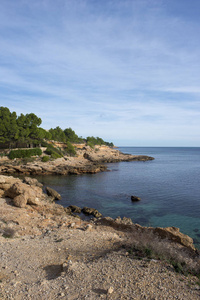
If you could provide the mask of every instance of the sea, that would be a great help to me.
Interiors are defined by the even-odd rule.
[[[174,226],[180,228],[180,231],[192,237],[196,246],[200,249],[200,147],[119,147],[118,149],[124,153],[136,155],[146,155],[154,157],[155,160],[143,162],[136,161],[113,163],[108,164],[108,171],[95,174],[74,175],[64,176],[38,176],[38,179],[46,186],[52,187],[61,194],[62,200],[58,203],[64,206],[75,205],[82,207],[86,206],[95,208],[101,212],[104,216],[108,216],[115,218],[119,216],[131,218],[133,222],[144,226],[163,227]],[[131,196],[133,195],[140,197],[142,201],[136,202],[131,202]]]

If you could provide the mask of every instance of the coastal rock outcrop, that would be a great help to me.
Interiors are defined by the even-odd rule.
[[[46,199],[47,195],[43,193],[43,191],[41,187],[41,184],[35,179],[30,178],[30,179],[26,178],[25,181],[29,182],[29,184],[25,183],[21,179],[10,176],[5,176],[1,175],[0,178],[0,196],[3,197],[8,197],[12,199],[12,203],[16,206],[22,208],[26,206],[26,204],[33,205],[41,205],[41,201],[42,201]]]
[[[35,186],[41,187],[42,189],[43,186],[37,179],[28,177],[25,177],[23,181],[25,183],[32,186],[34,185]]]
[[[79,213],[80,215],[81,211],[81,208],[75,205],[71,205],[67,208],[71,210],[70,211],[74,212],[75,213]]]
[[[18,183],[14,183],[6,192],[6,196],[12,199],[13,199],[13,204],[16,206],[21,207],[25,207],[26,204],[37,205],[39,205],[41,200],[44,199],[43,192],[41,188],[36,186],[30,186],[26,184],[21,182],[16,182]]]
[[[92,215],[96,218],[98,218],[102,217],[102,215],[97,209],[86,207],[85,206],[82,210],[82,212],[86,215]]]
[[[126,218],[122,219],[119,217],[115,219],[115,220],[109,217],[105,217],[96,221],[97,224],[100,224],[113,227],[113,228],[121,230],[137,231],[141,233],[146,233],[147,235],[152,234],[159,237],[159,238],[168,240],[177,244],[181,245],[194,252],[196,249],[193,243],[193,239],[187,235],[180,232],[179,228],[173,227],[168,227],[164,228],[156,227],[157,228],[151,227],[145,227],[138,224],[134,224]]]
[[[80,214],[80,208],[73,206],[66,208],[62,207],[61,205],[57,205],[48,201],[52,196],[48,197],[43,191],[36,180],[26,179],[27,182],[32,183],[31,185],[23,182],[21,179],[8,176],[0,175],[0,197],[8,197],[12,200],[12,204],[18,207],[23,208],[28,204],[33,206],[35,210],[41,213],[51,213],[56,215],[65,214],[69,214],[73,211]],[[131,220],[127,218],[122,219],[118,217],[115,221],[111,218],[102,218],[99,222],[106,225],[111,226],[115,228],[119,228],[129,230],[137,230],[141,232],[152,233],[158,236],[162,239],[167,239],[172,242],[177,243],[194,251],[195,249],[192,238],[180,232],[179,228],[173,227],[162,228],[144,227],[137,224],[132,224]],[[91,215],[97,218],[101,218],[102,216],[100,212],[94,208],[84,207],[81,212],[87,215]]]
[[[103,146],[97,146],[93,149],[87,146],[77,151],[77,157],[68,157],[68,156],[56,159],[57,160],[50,160],[47,162],[43,162],[41,158],[37,158],[32,162],[24,163],[23,160],[18,159],[12,160],[0,160],[0,174],[10,175],[13,174],[38,175],[61,175],[76,174],[76,175],[88,173],[89,174],[94,174],[100,172],[106,171],[107,167],[104,163],[110,163],[124,161],[146,161],[155,159],[149,156],[124,154],[118,150],[109,147]],[[31,185],[31,182],[25,182]]]
[[[153,160],[154,158],[149,156],[125,154],[116,149],[112,149],[107,147],[96,147],[94,150],[90,149],[86,149],[86,150],[83,155],[84,158],[91,162],[106,163],[111,163],[125,161],[142,161]]]
[[[158,235],[163,239],[167,238],[168,239],[172,241],[180,244],[186,246],[184,247],[190,248],[194,250],[195,250],[195,248],[193,244],[193,239],[187,235],[184,234],[180,232],[180,229],[175,227],[170,227],[162,228],[159,227],[152,229],[154,233]]]
[[[55,200],[61,200],[61,196],[58,192],[53,189],[49,187],[46,187],[46,191],[48,196],[52,197],[53,202]]]
[[[21,180],[17,178],[11,177],[13,176],[8,176],[0,175],[0,195],[2,196],[6,196],[6,191],[9,190],[9,189],[14,183],[21,182]]]

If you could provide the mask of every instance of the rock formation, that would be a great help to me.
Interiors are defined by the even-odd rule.
[[[97,210],[93,208],[85,207],[82,209],[82,212],[86,215],[92,215],[96,218],[98,218],[102,217],[102,214]]]
[[[107,170],[107,166],[104,164],[107,163],[125,161],[142,161],[153,160],[154,158],[148,156],[136,155],[123,154],[118,150],[107,147],[100,147],[96,146],[95,149],[86,146],[82,149],[77,150],[77,157],[69,157],[59,158],[55,160],[50,160],[47,162],[42,162],[40,158],[36,158],[34,162],[29,162],[25,164],[19,159],[11,160],[0,160],[0,174],[11,175],[11,174],[44,175],[55,175],[82,174],[87,173],[92,174],[105,171]]]
[[[53,189],[49,187],[46,187],[46,191],[48,196],[52,197],[53,202],[55,200],[61,200],[61,196],[58,192]]]
[[[46,196],[43,193],[42,188],[36,185],[30,185],[22,182],[20,179],[12,177],[4,176],[0,176],[0,192],[1,196],[8,197],[12,199],[13,199],[13,204],[18,207],[25,207],[27,203],[28,204],[35,205],[40,205],[40,201],[45,199]]]

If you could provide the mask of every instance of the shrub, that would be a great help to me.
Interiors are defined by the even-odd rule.
[[[1,154],[0,152],[0,157],[8,156],[7,155],[7,154],[3,152]]]
[[[55,152],[54,151],[51,155],[51,158],[55,159],[63,157],[61,155]]]
[[[74,146],[69,142],[67,142],[67,146],[66,153],[70,155],[71,156],[75,156],[76,155],[76,151]]]
[[[44,147],[48,147],[49,144],[45,141],[44,140],[41,142],[41,146]]]
[[[87,146],[91,147],[93,150],[95,145],[91,142],[90,141],[88,141],[90,142],[87,142]]]
[[[57,153],[59,156],[60,157],[64,156],[63,155],[61,150],[57,148],[50,144],[47,146],[47,148],[45,152],[45,153],[49,155],[55,154],[54,157]]]
[[[171,243],[168,239],[161,239],[154,234],[150,232],[143,232],[139,230],[133,233],[132,240],[135,240],[130,244],[132,244],[128,251],[130,255],[137,259],[142,258],[155,259],[165,261],[173,266],[174,270],[178,273],[184,274],[185,275],[190,274],[194,275],[198,277],[200,273],[199,258],[199,254],[191,253],[191,251],[183,247],[183,248],[178,247],[175,243]]]
[[[48,156],[43,156],[42,158],[42,162],[46,162],[50,160],[50,157]]]
[[[180,262],[172,260],[171,263],[177,273],[185,274],[186,276],[185,272],[186,273],[184,270],[184,266],[187,264],[184,262]]]
[[[42,150],[39,148],[33,148],[31,149],[25,150],[21,149],[17,150],[11,150],[8,156],[10,159],[19,158],[27,158],[29,157],[38,155],[39,157],[42,153]]]

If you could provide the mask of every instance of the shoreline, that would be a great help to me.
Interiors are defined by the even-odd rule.
[[[75,216],[71,215],[67,209],[53,201],[52,197],[43,192],[41,184],[35,179],[26,177],[23,181],[18,178],[0,175],[0,253],[1,257],[0,266],[0,298],[17,300],[28,299],[92,299],[110,299],[114,300],[123,299],[162,299],[179,297],[181,299],[199,299],[200,291],[197,277],[193,275],[186,277],[184,272],[191,268],[198,271],[200,259],[199,251],[195,249],[191,238],[179,232],[178,228],[161,228],[143,227],[137,224],[133,224],[129,218],[118,218],[114,220],[108,217],[98,218],[89,221],[85,221]],[[179,268],[180,274],[176,272],[174,268]]]
[[[147,161],[155,159],[149,156],[124,154],[118,150],[107,147],[97,146],[93,149],[87,146],[77,150],[77,157],[70,157],[66,156],[52,161],[44,162],[41,161],[41,158],[36,158],[34,162],[28,162],[24,164],[23,160],[17,159],[13,161],[2,159],[0,159],[0,174],[9,175],[15,174],[22,175],[64,175],[77,174],[75,175],[84,174],[94,174],[100,172],[106,171],[107,169],[106,163],[110,163],[126,161]]]
[[[16,177],[0,175],[0,253],[1,257],[0,266],[0,298],[17,300],[30,299],[97,299],[113,300],[124,299],[158,299],[175,298],[195,300],[200,298],[200,290],[198,279],[195,275],[199,272],[200,254],[193,244],[193,239],[182,233],[175,227],[162,228],[144,227],[134,223],[128,218],[119,218],[99,217],[89,220],[83,220],[74,214],[67,208],[55,203],[55,199],[60,197],[56,193],[47,195],[43,190],[42,184],[32,177],[26,177],[22,180]],[[51,163],[57,169],[63,162],[67,161],[67,168],[75,169],[89,163],[90,167],[101,161],[107,162],[112,158],[103,156],[105,152],[99,151],[82,152],[75,158],[59,159]],[[128,156],[117,152],[117,161],[138,160],[149,160],[149,157],[137,156]],[[27,170],[32,170],[41,163],[37,162],[27,166]],[[186,278],[187,272],[192,272],[190,276]],[[26,176],[26,171],[21,173]]]

